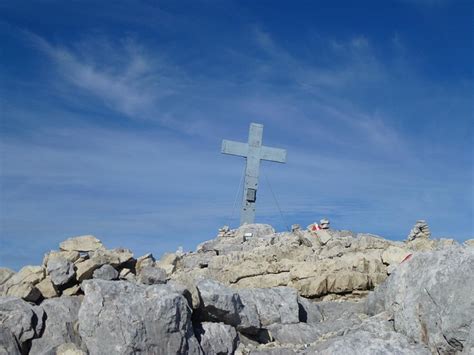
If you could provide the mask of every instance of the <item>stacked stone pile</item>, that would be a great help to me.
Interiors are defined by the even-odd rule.
[[[411,230],[407,238],[408,241],[412,241],[419,238],[423,238],[427,239],[430,238],[431,234],[429,227],[425,220],[418,220],[415,225]]]
[[[136,259],[128,249],[108,249],[94,236],[73,237],[60,244],[60,249],[46,254],[41,266],[25,266],[17,273],[7,269],[0,269],[0,354],[305,354],[369,354],[374,353],[407,354],[468,354],[474,350],[474,337],[472,291],[474,287],[474,249],[469,241],[461,246],[451,240],[432,240],[428,238],[406,242],[393,242],[374,235],[324,229],[315,231],[296,229],[291,233],[276,233],[271,226],[254,224],[235,229],[223,228],[215,239],[202,243],[195,252],[165,254],[158,262],[151,253]]]

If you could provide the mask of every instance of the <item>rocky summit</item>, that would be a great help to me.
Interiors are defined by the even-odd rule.
[[[433,239],[425,221],[418,221],[404,242],[390,241],[375,235],[330,229],[327,220],[304,231],[297,225],[289,232],[277,233],[270,225],[252,224],[235,229],[222,228],[216,238],[200,244],[195,251],[170,253],[157,260],[150,254],[136,258],[129,249],[107,249],[96,237],[89,235],[70,238],[60,244],[59,249],[45,254],[42,265],[24,267],[17,272],[0,267],[0,354],[92,354],[349,354],[474,354],[474,240],[459,244],[451,239]]]

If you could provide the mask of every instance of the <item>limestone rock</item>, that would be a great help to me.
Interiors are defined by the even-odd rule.
[[[36,286],[31,283],[19,283],[21,284],[16,284],[9,286],[6,292],[6,296],[18,297],[30,302],[35,302],[41,299],[41,293]]]
[[[106,262],[105,258],[97,257],[93,257],[95,258],[88,259],[79,263],[76,264],[76,277],[78,281],[82,282],[83,280],[90,279],[92,276],[94,271],[99,268],[103,265],[107,263]]]
[[[21,355],[21,353],[16,340],[12,332],[8,329],[2,325],[0,325],[0,354],[3,355]]]
[[[241,318],[240,313],[244,307],[238,293],[213,280],[205,279],[199,281],[196,286],[201,300],[200,313],[203,320],[218,322],[223,322],[229,325],[236,326],[241,323]]]
[[[47,267],[49,261],[59,257],[67,260],[73,263],[77,261],[80,257],[80,253],[76,251],[49,251],[51,252],[45,254],[43,258],[43,266]]]
[[[302,322],[311,324],[320,323],[324,317],[319,306],[317,302],[312,301],[303,297],[298,297],[299,311],[299,321]]]
[[[50,277],[53,284],[57,286],[61,286],[67,284],[70,280],[74,278],[75,274],[74,265],[72,262],[61,256],[57,256],[48,260],[47,268],[47,272]]]
[[[63,296],[71,296],[78,295],[81,291],[81,286],[79,285],[74,285],[68,288],[63,290],[62,293]]]
[[[464,240],[464,245],[470,247],[474,247],[474,239],[469,239],[465,241]]]
[[[100,248],[104,248],[102,242],[94,236],[90,235],[86,235],[80,236],[70,238],[60,243],[60,249],[64,251],[68,251],[87,252],[94,251]]]
[[[38,354],[53,353],[57,347],[65,343],[73,343],[81,348],[82,342],[77,328],[78,318],[78,314],[81,303],[80,297],[73,297],[61,296],[63,297],[46,300],[39,306],[46,313],[45,327],[44,331],[40,338],[32,340],[31,350],[30,354]]]
[[[446,354],[463,350],[465,344],[469,342],[470,332],[469,327],[473,324],[474,306],[472,299],[474,280],[474,249],[457,246],[426,253],[418,253],[398,267],[396,271],[390,276],[383,291],[385,309],[393,313],[395,330],[404,334],[415,341],[426,344],[435,353]]]
[[[314,327],[313,325],[305,323],[297,323],[295,324],[273,324],[268,326],[268,330],[272,339],[276,340],[279,344],[305,344],[312,343],[318,340],[321,335],[317,327]]]
[[[93,278],[95,279],[110,280],[114,280],[118,278],[119,274],[117,270],[112,266],[108,264],[106,264],[93,271]]]
[[[38,283],[45,278],[45,269],[41,266],[25,266],[17,273],[12,276],[7,282],[10,284],[15,285],[23,283],[30,283],[34,285]]]
[[[154,257],[151,253],[148,253],[138,258],[136,263],[135,270],[136,268],[136,273],[139,274],[142,268],[148,266],[154,266],[156,261]]]
[[[250,238],[266,237],[276,233],[272,226],[265,224],[243,224],[245,225],[239,227],[234,233],[235,233],[235,237],[240,238],[244,238],[245,234],[251,233],[252,236]]]
[[[49,276],[48,275],[45,279],[40,282],[35,286],[41,294],[43,298],[48,299],[48,298],[52,298],[58,296],[58,291]]]
[[[41,333],[43,326],[43,319],[44,313],[40,310],[32,306],[28,303],[16,297],[0,297],[0,328],[3,328],[7,330],[2,332],[2,337],[6,337],[6,341],[12,340],[7,331],[11,333],[16,340],[22,352],[26,350],[27,342],[36,337]],[[8,348],[12,348],[9,344]]]
[[[151,266],[146,266],[141,269],[139,274],[138,275],[138,281],[142,283],[147,285],[158,284],[162,284],[166,283],[167,278],[166,273],[163,269],[157,267]]]
[[[62,344],[56,348],[55,353],[57,355],[87,355],[87,353],[81,349],[76,345],[73,343],[64,343],[66,344]]]
[[[277,287],[268,289],[240,289],[238,292],[244,308],[242,313],[246,315],[249,320],[256,316],[258,320],[259,328],[265,328],[270,325],[275,323],[286,324],[293,324],[299,322],[299,311],[298,296],[295,289],[288,287]],[[249,326],[253,326],[255,322],[251,321]],[[239,325],[242,327],[246,326],[246,323]]]
[[[0,267],[0,285],[2,285],[12,277],[15,273],[13,270],[6,268]]]
[[[176,269],[176,266],[179,259],[178,255],[175,254],[177,253],[167,253],[163,255],[163,256],[160,260],[155,263],[156,266],[165,270],[166,274],[169,275],[173,273]]]
[[[166,285],[157,285],[147,286],[135,284],[124,281],[87,280],[83,282],[85,296],[79,312],[79,328],[81,336],[91,355],[106,354],[186,354],[202,354],[197,340],[194,335],[191,324],[191,313],[184,297]]]
[[[389,321],[375,317],[369,319],[360,325],[347,331],[344,335],[333,337],[326,341],[322,342],[307,349],[309,354],[321,354],[325,355],[336,354],[353,354],[357,355],[376,354],[394,354],[403,355],[408,354],[413,355],[417,354],[424,355],[429,355],[430,353],[428,349],[422,345],[410,342],[408,338],[394,331],[393,327]]]
[[[332,239],[332,235],[327,231],[323,229],[321,230],[315,231],[314,233],[318,239],[322,246],[326,244]]]
[[[116,268],[117,268],[132,261],[133,259],[133,253],[128,249],[120,248],[108,250],[110,249],[100,248],[88,254],[91,259],[100,259],[104,264],[108,264]]]
[[[131,270],[127,268],[123,268],[125,269],[120,270],[119,277],[119,279],[124,280],[131,281],[135,281],[136,279],[135,273],[134,275]]]
[[[196,332],[202,349],[206,355],[220,355],[233,354],[237,346],[238,337],[236,330],[232,326],[220,323],[203,322]]]
[[[411,252],[401,247],[395,246],[389,246],[388,248],[384,250],[381,256],[382,258],[383,263],[388,265],[395,264],[400,264]]]

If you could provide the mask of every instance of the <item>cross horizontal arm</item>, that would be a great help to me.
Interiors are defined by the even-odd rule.
[[[248,145],[247,143],[235,142],[236,141],[223,140],[222,143],[222,147],[221,152],[224,154],[236,155],[238,156],[247,157],[248,153]]]
[[[262,145],[260,155],[260,159],[264,160],[277,162],[281,163],[285,163],[286,161],[286,157],[287,153],[286,150],[282,149],[274,148],[263,146]]]

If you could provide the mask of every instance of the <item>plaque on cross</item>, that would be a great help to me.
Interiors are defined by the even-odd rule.
[[[248,143],[244,143],[226,140],[222,140],[222,153],[244,157],[246,158],[246,163],[245,176],[243,190],[243,199],[242,203],[240,225],[254,223],[255,219],[255,214],[259,175],[260,161],[264,160],[282,163],[286,163],[286,150],[282,149],[268,147],[262,145],[263,124],[251,123],[249,132]]]

